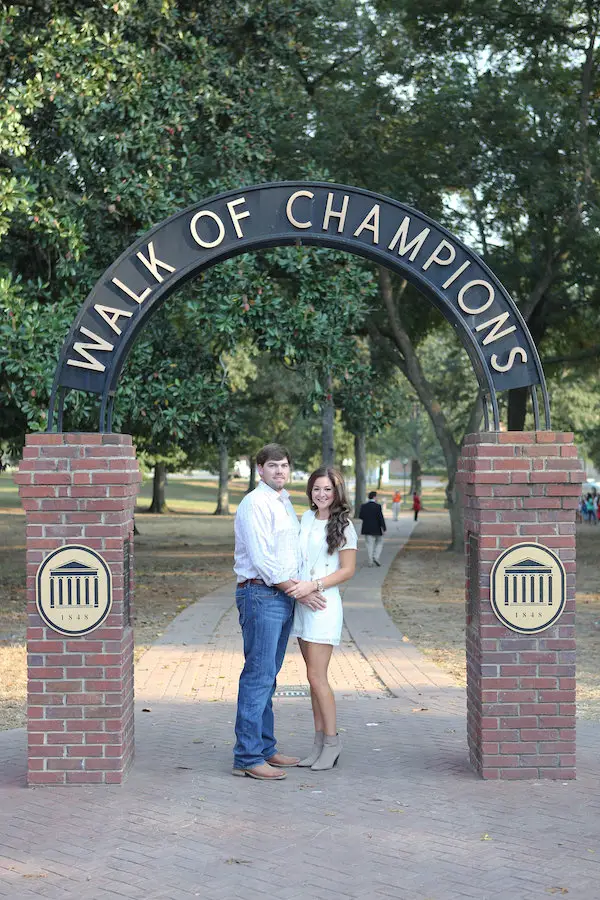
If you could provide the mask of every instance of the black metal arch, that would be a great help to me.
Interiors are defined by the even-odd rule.
[[[298,243],[327,247],[362,256],[401,274],[434,304],[457,331],[471,361],[484,398],[485,428],[490,430],[489,403],[493,430],[499,430],[497,393],[516,387],[530,388],[535,428],[541,427],[537,391],[541,389],[546,429],[550,427],[549,401],[539,355],[524,320],[504,287],[479,257],[443,227],[420,212],[389,198],[362,189],[322,182],[281,182],[253,186],[220,194],[180,212],[155,227],[126,250],[100,278],[79,311],[62,348],[54,380],[48,416],[48,430],[53,431],[56,412],[61,432],[65,397],[70,389],[101,395],[99,430],[111,431],[114,398],[121,371],[137,335],[151,314],[180,286],[209,267],[241,253]]]

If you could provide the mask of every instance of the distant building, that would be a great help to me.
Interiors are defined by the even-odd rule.
[[[394,480],[401,480],[406,472],[407,477],[410,477],[411,467],[410,459],[404,467],[401,459],[392,459],[387,463],[389,479]]]
[[[244,479],[248,479],[250,475],[250,466],[247,458],[242,458],[235,461],[233,467],[233,476]]]

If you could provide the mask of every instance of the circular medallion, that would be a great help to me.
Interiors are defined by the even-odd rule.
[[[112,602],[112,584],[111,573],[107,563],[96,551],[80,545],[66,545],[49,554],[40,565],[36,578],[36,606],[43,621],[55,631],[68,635],[83,635],[98,627],[109,613]]]
[[[542,631],[554,624],[563,612],[566,600],[566,576],[564,567],[558,556],[545,546],[535,543],[520,543],[503,552],[495,561],[490,576],[492,608],[500,621],[513,631],[528,634]]]

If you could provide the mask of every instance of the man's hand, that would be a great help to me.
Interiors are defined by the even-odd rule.
[[[304,597],[298,599],[297,602],[298,602],[314,611],[325,609],[327,604],[325,597],[319,591],[314,591],[311,593]]]

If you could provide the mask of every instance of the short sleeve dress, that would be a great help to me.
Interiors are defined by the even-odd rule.
[[[342,602],[339,588],[335,586],[323,591],[328,604],[324,610],[312,610],[296,601],[291,636],[299,637],[308,642],[339,645],[343,622]],[[315,512],[308,510],[302,517],[300,535],[301,567],[300,579],[305,580],[312,580],[325,577],[340,569],[339,551],[328,554],[326,539],[327,520],[317,519]],[[356,550],[358,541],[356,531],[353,525],[350,521],[344,532],[346,543],[341,549],[349,549]]]

